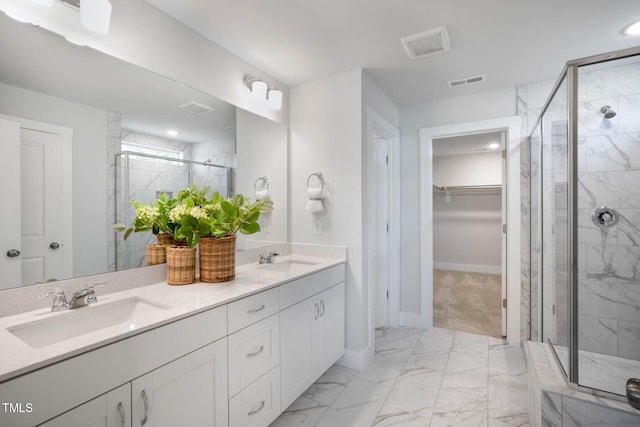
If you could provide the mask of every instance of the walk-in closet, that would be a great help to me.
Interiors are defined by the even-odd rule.
[[[506,258],[504,224],[506,202],[503,184],[506,171],[503,157],[504,143],[504,132],[494,132],[437,139],[433,141],[433,243],[434,265],[433,290],[434,326],[496,337],[506,335],[506,308],[502,306],[505,296],[504,269]]]

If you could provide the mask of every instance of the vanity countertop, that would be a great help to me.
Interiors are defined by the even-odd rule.
[[[184,286],[170,286],[163,282],[107,294],[100,296],[100,288],[95,289],[99,301],[89,306],[69,311],[51,312],[49,308],[22,313],[0,319],[0,383],[29,372],[181,319],[218,307],[319,271],[344,263],[344,258],[322,258],[313,256],[289,255],[280,257],[272,264],[259,265],[255,263],[236,266],[236,278],[232,281],[220,283],[205,283],[199,282]],[[143,312],[135,317],[135,325],[129,321],[104,328],[37,348],[33,348],[11,332],[20,325],[40,323],[57,316],[73,315],[78,311],[84,310],[88,313],[102,306],[127,299],[134,301],[148,302],[162,309]],[[301,262],[293,272],[277,271],[268,267],[293,261]]]

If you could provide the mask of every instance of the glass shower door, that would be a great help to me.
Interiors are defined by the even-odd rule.
[[[542,237],[541,260],[542,265],[543,301],[542,312],[543,340],[551,343],[565,371],[568,372],[568,306],[567,302],[568,284],[568,165],[567,86],[565,78],[558,88],[552,100],[541,119],[542,133],[542,147],[540,163],[542,180],[541,199],[542,224],[540,232]]]

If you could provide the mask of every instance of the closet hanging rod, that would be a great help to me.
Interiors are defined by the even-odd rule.
[[[496,185],[465,185],[449,186],[445,186],[434,184],[433,183],[433,187],[440,190],[462,190],[485,189],[501,189],[503,185],[494,184]]]

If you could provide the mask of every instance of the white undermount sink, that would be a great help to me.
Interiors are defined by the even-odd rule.
[[[7,328],[8,331],[34,349],[40,348],[106,328],[121,325],[124,332],[136,329],[136,323],[146,318],[171,307],[143,298],[134,297],[98,305],[91,305],[73,310],[65,311],[47,319],[31,321]]]
[[[277,260],[270,264],[264,264],[258,267],[265,270],[283,273],[298,273],[307,271],[310,267],[318,264],[317,262],[295,259],[288,259],[286,260]]]

